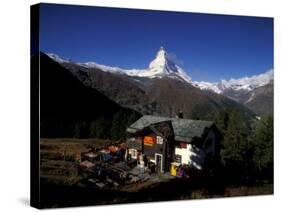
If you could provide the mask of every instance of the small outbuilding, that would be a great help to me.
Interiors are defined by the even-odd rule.
[[[201,170],[205,167],[210,166],[218,161],[220,157],[220,144],[221,136],[218,129],[213,122],[200,120],[194,120],[179,118],[170,118],[157,116],[145,115],[127,128],[127,142],[128,154],[131,159],[135,159],[137,160],[146,158],[147,163],[154,163],[157,171],[162,173],[170,170],[174,164],[185,165]]]

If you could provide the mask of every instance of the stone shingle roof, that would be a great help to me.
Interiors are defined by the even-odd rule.
[[[154,116],[148,115],[144,115],[138,120],[134,123],[128,128],[127,127],[127,132],[132,133],[134,133],[147,127],[149,127],[149,125],[158,123],[166,121],[171,121],[175,136],[176,141],[177,140],[188,141],[193,138],[196,137],[201,138],[204,134],[206,129],[207,129],[213,125],[214,123],[210,121],[197,120],[185,119],[173,118]]]

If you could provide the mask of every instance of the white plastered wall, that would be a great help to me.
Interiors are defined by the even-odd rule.
[[[204,148],[200,149],[190,144],[187,144],[187,148],[182,148],[176,147],[175,150],[175,154],[181,156],[181,164],[192,165],[196,168],[200,170],[202,169],[202,166],[206,156],[206,154],[211,153],[212,157],[214,155],[215,151],[215,135],[213,131],[210,131],[206,137],[204,141],[202,147]],[[205,148],[206,143],[208,139],[211,139],[212,140],[212,144],[206,149]]]

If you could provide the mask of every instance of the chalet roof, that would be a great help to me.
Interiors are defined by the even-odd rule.
[[[134,123],[128,128],[127,127],[127,132],[131,133],[135,133],[138,131],[150,126],[152,124],[154,124],[166,121],[171,121],[174,132],[175,138],[176,140],[185,141],[189,141],[193,138],[196,137],[200,138],[203,136],[207,129],[213,125],[213,122],[209,121],[197,120],[186,119],[174,118],[163,117],[147,115],[144,115],[138,120]]]

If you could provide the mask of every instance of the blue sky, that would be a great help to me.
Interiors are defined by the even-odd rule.
[[[154,57],[160,46],[164,46],[167,51],[175,55],[180,66],[184,68],[193,80],[217,81],[221,79],[237,78],[262,73],[273,68],[273,18],[237,16],[213,15],[194,13],[166,12],[146,10],[136,10],[78,6],[42,4],[40,14],[40,50],[47,53],[51,52],[78,62],[94,61],[101,64],[126,68],[147,68],[149,63]]]

